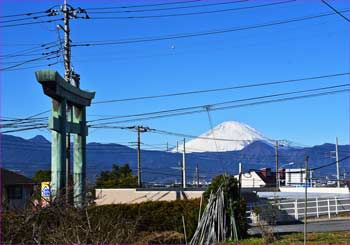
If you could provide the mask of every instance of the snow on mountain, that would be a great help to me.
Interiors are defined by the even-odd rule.
[[[222,123],[218,125],[214,128],[194,139],[186,142],[186,152],[218,152],[233,151],[242,150],[246,146],[255,141],[261,141],[265,142],[269,144],[274,144],[274,141],[266,137],[261,133],[255,129],[243,123],[235,121],[228,121]],[[179,152],[182,152],[183,145],[179,145]],[[176,148],[171,151],[176,153]],[[212,140],[215,138],[217,140]]]

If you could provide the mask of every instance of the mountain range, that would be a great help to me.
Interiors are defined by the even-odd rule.
[[[207,180],[223,172],[236,174],[238,170],[238,163],[242,162],[244,170],[258,169],[266,167],[275,168],[275,150],[273,141],[256,130],[243,123],[235,122],[225,122],[194,139],[186,143],[186,162],[187,178],[191,181],[194,177],[196,164],[198,164],[200,177]],[[30,177],[39,169],[50,169],[51,145],[50,141],[39,135],[30,139],[26,139],[10,135],[1,134],[1,167],[19,172]],[[136,174],[137,166],[137,151],[133,148],[118,144],[110,143],[87,143],[87,171],[88,179],[92,182],[101,171],[111,169],[112,164],[121,164],[128,163]],[[181,151],[175,152],[176,148],[170,151],[142,150],[142,177],[145,182],[172,183],[181,179],[181,174],[179,168],[182,157]],[[336,145],[328,143],[310,147],[296,147],[286,144],[278,149],[280,167],[294,161],[293,168],[304,167],[305,157],[309,155],[309,163],[311,168],[334,162],[333,153]],[[336,172],[335,165],[315,171],[314,176],[334,176]],[[348,156],[349,145],[339,145],[339,160]],[[350,171],[349,159],[340,162],[341,173]]]

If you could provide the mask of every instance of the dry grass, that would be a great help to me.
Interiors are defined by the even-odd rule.
[[[308,244],[350,244],[350,231],[345,231],[347,232],[328,232],[312,233],[308,233]],[[280,235],[280,236],[277,240],[270,244],[303,244],[303,233],[294,233],[292,234]],[[259,237],[252,237],[239,241],[238,245],[239,244],[266,244],[263,238]],[[234,242],[228,242],[231,244]]]

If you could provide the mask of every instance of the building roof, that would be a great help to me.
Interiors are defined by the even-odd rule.
[[[5,186],[8,185],[26,184],[33,185],[35,184],[35,181],[25,176],[19,174],[12,171],[7,170],[2,168],[0,168],[1,176],[1,184]]]

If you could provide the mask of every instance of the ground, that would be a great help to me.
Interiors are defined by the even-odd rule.
[[[308,238],[307,243],[310,244],[350,244],[350,230],[345,232],[326,232],[312,233],[308,233]],[[303,244],[303,233],[294,233],[288,234],[280,235],[276,241],[272,244]],[[263,238],[259,237],[251,237],[240,241],[238,244],[266,244]],[[234,242],[229,242],[230,244],[234,244]]]

